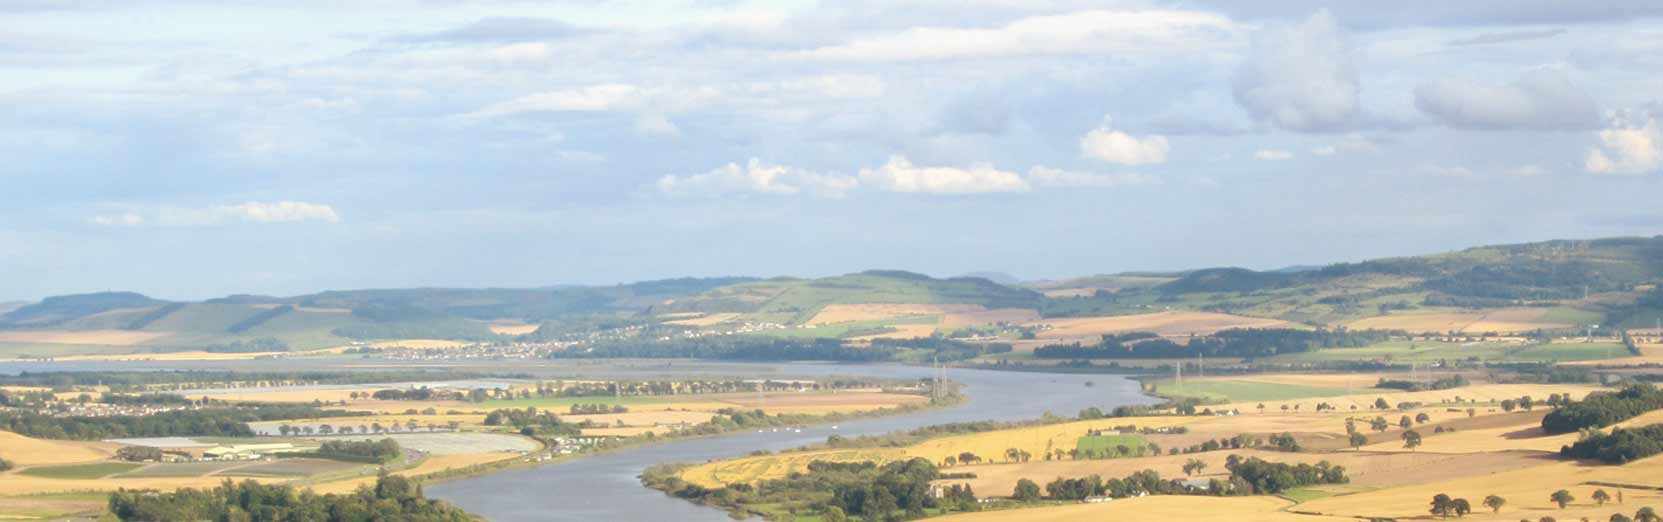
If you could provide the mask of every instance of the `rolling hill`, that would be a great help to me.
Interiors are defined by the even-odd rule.
[[[0,311],[0,354],[104,353],[123,350],[242,349],[252,344],[305,349],[340,345],[356,340],[430,338],[473,340],[502,339],[493,324],[542,325],[563,331],[581,331],[609,324],[661,323],[696,328],[743,322],[804,326],[830,306],[844,312],[863,305],[886,310],[900,318],[889,322],[852,320],[836,332],[896,331],[927,335],[935,325],[954,328],[989,322],[1052,320],[1188,310],[1231,314],[1314,325],[1444,330],[1566,328],[1597,322],[1649,326],[1663,315],[1663,237],[1555,241],[1479,247],[1441,254],[1391,258],[1294,270],[1258,271],[1240,268],[1216,268],[1164,273],[1126,273],[1012,286],[977,277],[935,278],[905,271],[875,270],[822,278],[683,278],[608,286],[571,286],[519,289],[414,288],[331,291],[291,297],[235,295],[198,302],[173,302],[126,291],[53,297]],[[808,329],[799,335],[819,335],[829,330]]]

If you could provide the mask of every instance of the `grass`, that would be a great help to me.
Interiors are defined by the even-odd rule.
[[[140,468],[140,464],[113,462],[99,462],[101,463],[82,464],[42,467],[32,467],[19,472],[24,475],[43,478],[62,479],[95,479]]]
[[[1318,362],[1383,360],[1394,362],[1431,362],[1475,359],[1482,361],[1528,362],[1555,362],[1603,359],[1628,356],[1628,352],[1620,345],[1613,343],[1558,342],[1546,344],[1526,344],[1499,342],[1479,342],[1461,343],[1434,341],[1388,341],[1364,347],[1325,349],[1277,356],[1272,360],[1280,362]]]
[[[1179,398],[1196,398],[1211,401],[1237,402],[1282,400],[1345,395],[1349,391],[1342,388],[1331,388],[1279,383],[1271,383],[1242,380],[1191,380],[1179,385],[1172,380],[1168,379],[1153,382],[1158,393],[1164,396]]]

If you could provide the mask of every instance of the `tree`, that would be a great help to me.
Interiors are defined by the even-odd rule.
[[[1495,513],[1499,513],[1499,511],[1507,502],[1505,498],[1497,495],[1491,494],[1484,499],[1483,504],[1487,507],[1491,508]]]
[[[1368,440],[1367,437],[1360,433],[1352,433],[1349,437],[1349,444],[1356,450],[1360,450],[1360,446],[1367,444]]]
[[[1374,431],[1383,432],[1389,428],[1389,424],[1384,417],[1377,416],[1376,418],[1370,421],[1370,426]]]
[[[1430,417],[1426,412],[1422,412],[1417,414],[1415,418],[1416,423],[1423,424],[1430,421]]]
[[[1013,492],[1013,498],[1019,501],[1026,502],[1032,502],[1040,499],[1040,489],[1039,485],[1031,480],[1025,478],[1019,480],[1016,485]]]
[[[1431,502],[1429,511],[1433,514],[1441,518],[1446,518],[1454,513],[1454,504],[1453,499],[1446,494],[1441,493],[1435,495]]]
[[[1575,500],[1574,496],[1569,491],[1561,489],[1555,492],[1550,496],[1550,500],[1559,506],[1560,509],[1563,509],[1569,504]]]
[[[1602,489],[1596,489],[1592,494],[1592,499],[1602,506],[1611,499],[1610,495]]]
[[[1512,412],[1516,406],[1515,402],[1511,399],[1508,399],[1501,401],[1501,406],[1504,412]]]
[[[1464,498],[1458,498],[1453,500],[1453,510],[1457,517],[1462,517],[1472,512],[1472,507],[1468,500]]]
[[[1422,436],[1417,432],[1413,430],[1409,430],[1402,433],[1402,438],[1404,441],[1404,447],[1413,450],[1421,445],[1422,441]]]
[[[1621,513],[1614,513],[1608,518],[1609,522],[1632,522],[1633,519]]]
[[[1207,464],[1199,459],[1195,459],[1191,458],[1181,467],[1186,476],[1197,474],[1204,470],[1207,466]]]
[[[1663,517],[1660,517],[1654,508],[1647,506],[1639,509],[1633,517],[1636,522],[1663,522]]]
[[[1373,405],[1374,408],[1384,410],[1389,408],[1389,403],[1383,398],[1377,398]]]
[[[1413,424],[1411,418],[1407,415],[1402,415],[1398,424],[1402,428],[1406,430],[1412,427]]]

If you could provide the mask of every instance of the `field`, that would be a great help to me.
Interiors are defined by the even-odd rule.
[[[19,472],[28,476],[54,479],[91,479],[100,478],[125,472],[141,467],[139,464],[112,462],[97,462],[99,463],[77,464],[54,466],[44,466],[30,467]]]
[[[1437,333],[1454,332],[1476,334],[1491,332],[1505,334],[1527,332],[1537,330],[1575,329],[1583,325],[1599,322],[1601,314],[1568,307],[1516,307],[1488,310],[1472,310],[1456,309],[1396,312],[1387,315],[1364,318],[1345,324],[1351,329],[1375,329],[1404,330],[1412,332]]]
[[[1626,357],[1630,354],[1618,343],[1607,341],[1584,342],[1560,340],[1545,344],[1528,343],[1521,340],[1501,340],[1460,342],[1417,340],[1393,340],[1363,347],[1349,348],[1333,348],[1275,356],[1270,360],[1281,362],[1357,361],[1430,362],[1458,360],[1509,362],[1544,362],[1596,360]]]
[[[0,330],[0,342],[20,343],[70,344],[129,346],[140,344],[167,335],[166,333],[122,330],[81,330],[77,331],[59,330]]]
[[[984,310],[981,306],[973,305],[908,304],[831,304],[825,306],[804,324],[810,326],[815,326],[848,322],[877,321],[906,317],[925,316],[937,316],[950,313],[969,313],[980,312]]]
[[[1346,395],[1350,392],[1344,388],[1308,386],[1296,384],[1258,381],[1248,378],[1215,378],[1187,378],[1180,384],[1170,379],[1154,381],[1150,384],[1163,396],[1196,398],[1212,401],[1269,401]],[[1358,382],[1366,387],[1375,384],[1371,382]]]
[[[1194,334],[1203,335],[1230,328],[1256,328],[1287,327],[1289,323],[1279,320],[1206,312],[1168,311],[1147,314],[1115,316],[1047,319],[1029,323],[1033,325],[1049,325],[1049,329],[1040,332],[1039,337],[1046,338],[1093,341],[1105,334],[1138,331],[1149,331],[1164,336],[1178,337]]]
[[[1663,506],[1663,496],[1656,488],[1663,486],[1663,457],[1655,457],[1619,466],[1592,465],[1573,462],[1547,461],[1541,465],[1515,470],[1442,480],[1428,481],[1372,491],[1322,498],[1300,505],[1299,511],[1351,517],[1398,517],[1425,516],[1427,501],[1439,493],[1467,499],[1476,504],[1488,495],[1500,495],[1508,500],[1498,514],[1483,508],[1474,514],[1481,520],[1501,520],[1534,519],[1547,516],[1572,521],[1583,516],[1605,521],[1613,512],[1631,513],[1641,505]],[[1624,505],[1598,506],[1591,499],[1593,489],[1603,487],[1614,493],[1618,488],[1591,485],[1592,482],[1636,485],[1632,488],[1621,488],[1625,498]],[[1549,493],[1566,488],[1577,498],[1568,509],[1561,510],[1549,501]]]
[[[700,327],[711,326],[736,319],[741,314],[733,313],[716,313],[712,314],[695,314],[691,317],[666,321],[665,324]]]
[[[1075,447],[1082,452],[1090,452],[1100,454],[1117,455],[1120,447],[1127,448],[1132,455],[1143,456],[1147,451],[1147,441],[1142,437],[1135,435],[1120,435],[1110,434],[1108,435],[1082,436],[1077,441]]]
[[[21,467],[32,466],[44,466],[95,461],[113,456],[115,446],[111,444],[86,442],[50,440],[31,438],[5,431],[0,431],[0,456]]]
[[[1005,511],[990,511],[954,515],[940,519],[944,522],[1066,522],[1092,520],[1111,520],[1121,522],[1170,522],[1176,520],[1194,522],[1338,522],[1350,519],[1344,517],[1314,516],[1290,513],[1283,510],[1293,503],[1280,498],[1263,496],[1240,497],[1150,496],[1093,504],[1075,504],[1051,507]]]

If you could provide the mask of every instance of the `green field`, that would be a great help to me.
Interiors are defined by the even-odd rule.
[[[1363,361],[1412,362],[1458,361],[1471,359],[1500,362],[1544,362],[1593,360],[1628,356],[1628,352],[1621,345],[1614,343],[1557,342],[1548,344],[1527,344],[1496,342],[1476,342],[1460,343],[1429,341],[1389,341],[1365,347],[1328,349],[1277,356],[1272,361],[1287,362]]]
[[[19,473],[25,475],[45,478],[62,479],[96,479],[119,473],[127,472],[143,466],[139,464],[112,462],[102,462],[98,463],[27,468]]]
[[[1120,446],[1124,446],[1130,450],[1134,456],[1142,456],[1148,453],[1148,443],[1142,436],[1125,434],[1085,436],[1078,439],[1076,448],[1083,454],[1090,453],[1116,455]]]
[[[1348,394],[1348,390],[1341,388],[1329,388],[1289,384],[1228,380],[1189,380],[1180,385],[1168,379],[1153,382],[1157,393],[1163,396],[1178,398],[1196,398],[1208,401],[1232,402],[1281,400],[1336,396]]]

